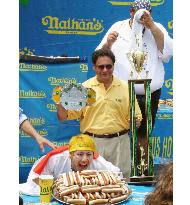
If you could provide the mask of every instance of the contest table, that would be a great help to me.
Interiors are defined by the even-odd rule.
[[[134,185],[129,185],[132,190],[132,193],[129,198],[126,202],[120,203],[122,205],[143,205],[144,203],[145,196],[152,191],[154,187],[150,185],[151,186]],[[42,205],[42,203],[40,203],[39,197],[35,196],[21,195],[22,199],[23,197],[24,205]],[[51,204],[50,202],[49,205],[59,205],[63,204],[59,202],[52,198]]]

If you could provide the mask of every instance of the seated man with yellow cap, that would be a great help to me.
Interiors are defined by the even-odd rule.
[[[71,171],[94,170],[108,170],[116,172],[120,172],[120,169],[111,163],[107,161],[97,153],[96,154],[96,149],[94,140],[90,136],[83,134],[77,136],[73,136],[69,142],[69,145],[65,145],[57,148],[57,149],[51,151],[44,156],[37,160],[34,164],[30,172],[26,183],[20,185],[20,192],[31,195],[39,195],[39,186],[37,185],[39,174],[53,175],[55,180],[60,174]]]

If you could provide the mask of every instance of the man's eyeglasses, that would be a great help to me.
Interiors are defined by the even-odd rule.
[[[96,66],[98,69],[103,70],[105,68],[108,70],[113,68],[113,65],[109,64],[105,64],[107,65],[100,65]]]

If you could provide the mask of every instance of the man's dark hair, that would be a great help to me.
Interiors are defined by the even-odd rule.
[[[105,56],[110,57],[114,65],[115,61],[115,57],[112,51],[109,49],[101,48],[103,49],[96,50],[92,55],[92,63],[95,65],[98,58],[100,57],[104,57]]]

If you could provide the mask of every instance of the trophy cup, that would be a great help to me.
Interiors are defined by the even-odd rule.
[[[66,109],[75,110],[79,110],[84,107],[88,105],[89,106],[93,104],[96,100],[96,94],[94,90],[90,88],[86,88],[81,84],[77,84],[71,83],[63,86],[57,86],[57,87],[53,89],[52,95],[52,99],[56,104],[60,104],[59,103]]]
[[[142,80],[141,73],[144,68],[143,66],[147,58],[147,53],[138,49],[137,50],[129,52],[127,55],[133,69],[137,74],[135,79],[134,77],[134,73],[131,71],[129,83],[130,105],[130,110],[131,136],[132,134],[131,143],[131,160],[132,158],[131,167],[131,175],[129,183],[134,184],[150,184],[154,183],[153,160],[152,150],[151,133],[152,128],[151,109],[151,96],[150,87],[151,79],[148,79],[148,71],[146,71],[146,77]],[[144,84],[145,96],[145,103],[146,125],[146,135],[144,140],[146,145],[145,147],[138,142],[139,140],[137,136],[136,124],[135,105],[135,92],[134,85],[136,84]]]
[[[131,65],[133,68],[137,73],[137,79],[141,79],[141,78],[140,74],[143,69],[143,65],[145,61],[146,59],[147,61],[147,54],[143,51],[138,50],[131,52],[127,53],[128,58],[131,64]],[[131,78],[133,78],[133,70],[131,73]]]

